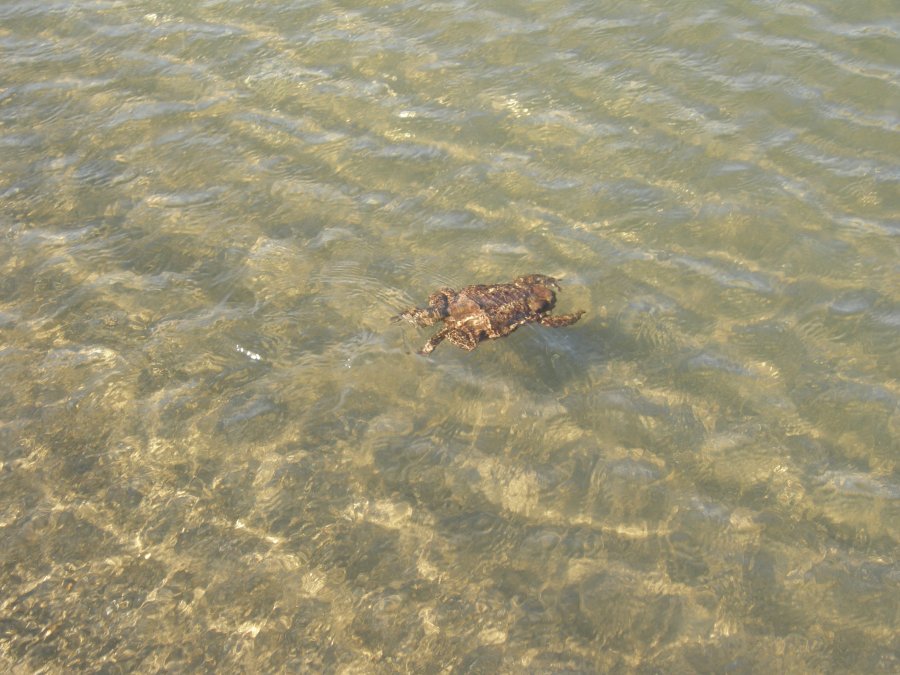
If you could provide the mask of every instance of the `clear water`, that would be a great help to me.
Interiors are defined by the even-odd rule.
[[[0,662],[12,672],[671,672],[900,672],[900,452],[900,18],[895,1],[484,2],[149,1],[6,2],[0,13]],[[529,326],[467,354],[445,343],[428,359],[414,354],[432,332],[388,320],[439,286],[504,281],[531,271],[564,278],[558,311],[588,310],[576,326],[554,330]]]

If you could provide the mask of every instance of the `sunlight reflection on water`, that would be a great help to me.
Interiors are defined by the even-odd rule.
[[[452,3],[409,4],[221,3],[167,8],[135,2],[40,5],[15,1],[0,7],[0,224],[5,245],[0,251],[0,529],[3,533],[0,658],[9,671],[215,670],[349,672],[722,672],[895,672],[900,508],[897,317],[898,26],[881,4],[684,3],[654,7],[553,1],[518,7]],[[529,325],[468,355],[445,343],[428,359],[413,354],[432,332],[388,320],[440,287],[506,281],[535,271],[563,279],[557,312],[587,309],[580,323],[557,331]]]

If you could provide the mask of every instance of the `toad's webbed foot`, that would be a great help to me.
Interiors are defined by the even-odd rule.
[[[430,326],[440,321],[443,317],[436,314],[432,308],[411,308],[391,318],[392,322],[396,323],[402,320],[406,320],[419,326]]]

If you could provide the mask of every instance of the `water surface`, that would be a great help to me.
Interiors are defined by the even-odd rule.
[[[898,468],[900,345],[900,22],[893,2],[575,2],[178,2],[142,0],[63,2],[8,1],[0,9],[0,663],[11,672],[695,672],[888,673],[900,671],[900,472]],[[530,326],[468,354],[444,344],[428,359],[415,354],[430,332],[388,320],[438,287],[504,281],[532,271],[561,277],[560,311],[588,311],[575,327],[553,330]]]

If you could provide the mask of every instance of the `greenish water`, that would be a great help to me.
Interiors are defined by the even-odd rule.
[[[0,8],[0,664],[6,672],[897,673],[900,669],[900,384],[900,23],[895,2],[482,2],[182,2],[141,0],[65,2],[5,1]],[[529,326],[467,354],[444,343],[427,359],[414,354],[432,332],[388,320],[438,287],[505,281],[534,271],[563,278],[558,311],[588,310],[578,325],[554,330]]]

